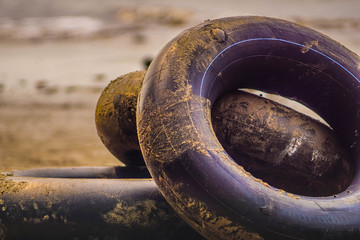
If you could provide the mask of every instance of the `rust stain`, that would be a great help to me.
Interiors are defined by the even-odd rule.
[[[231,220],[224,216],[217,215],[206,206],[206,204],[196,199],[188,198],[185,201],[185,207],[189,210],[194,213],[198,216],[199,225],[198,228],[201,233],[209,239],[240,239],[255,240],[259,240],[264,239],[257,233],[251,231],[245,227],[237,223],[233,223]]]
[[[112,224],[120,224],[130,228],[133,227],[151,227],[155,225],[159,224],[159,220],[164,221],[168,220],[172,217],[163,210],[157,206],[156,200],[150,200],[148,199],[143,201],[138,201],[130,204],[125,202],[120,202],[116,204],[115,208],[108,212],[102,216],[105,222]]]
[[[149,97],[144,104],[144,109],[151,109],[151,113],[146,111],[140,114],[137,120],[140,127],[138,128],[140,139],[140,143],[143,153],[150,158],[162,163],[170,161],[189,149],[191,149],[209,157],[209,149],[200,137],[199,127],[201,131],[202,126],[197,126],[194,122],[191,115],[195,113],[204,111],[205,117],[209,116],[210,111],[209,107],[210,105],[209,100],[192,95],[192,90],[190,85],[186,85],[186,89],[179,89],[175,91],[165,90],[161,93],[163,99],[161,108],[156,106],[152,98]],[[177,121],[174,121],[174,116],[178,116]],[[213,132],[208,132],[213,136],[215,136]],[[214,148],[221,148],[221,146],[214,146]],[[180,133],[177,129],[181,129]]]
[[[163,189],[163,194],[167,199],[170,204],[183,219],[200,233],[208,239],[212,239],[216,240],[221,239],[229,239],[227,240],[237,239],[258,240],[263,239],[259,234],[238,223],[232,222],[228,217],[219,215],[207,207],[205,203],[186,194],[183,190],[184,186],[182,182],[175,184],[162,172],[159,177],[158,185]]]
[[[8,179],[7,180],[7,176],[0,174],[0,194],[15,193],[19,192],[21,189],[25,188],[28,184],[25,182],[18,182]]]
[[[307,53],[310,49],[311,48],[314,46],[318,47],[319,45],[319,44],[318,40],[312,40],[314,41],[306,42],[305,45],[301,50],[301,51],[303,54]]]

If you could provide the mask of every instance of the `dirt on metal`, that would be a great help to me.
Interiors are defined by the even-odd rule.
[[[348,154],[342,145],[338,142],[335,134],[331,128],[314,119],[285,106],[268,99],[238,90],[240,91],[224,94],[212,107],[212,124],[218,139],[226,151],[231,155],[234,160],[252,174],[273,186],[284,189],[288,192],[312,196],[329,196],[345,190],[351,182],[353,175]]]
[[[126,165],[137,166],[144,165],[138,141],[136,126],[136,110],[138,94],[146,71],[136,71],[122,76],[111,82],[103,91],[98,101],[96,108],[95,120],[98,134],[101,140],[111,153]]]
[[[26,187],[27,183],[25,182],[16,182],[6,178],[6,176],[2,174],[0,174],[0,205],[3,204],[3,200],[2,202],[1,197],[2,194],[13,193],[19,192],[22,188]]]
[[[348,157],[345,150],[337,140],[336,136],[330,128],[314,119],[276,102],[240,91],[226,94],[216,102],[211,110],[212,125],[216,135],[222,145],[238,164],[242,166],[258,180],[267,185],[274,186],[292,193],[313,196],[326,196],[336,194],[344,190],[351,182],[353,175]],[[139,160],[140,152],[135,124],[136,119],[135,112],[138,94],[146,71],[140,71],[124,75],[111,82],[106,88],[99,99],[96,111],[96,122],[99,136],[107,148],[121,161],[128,165],[140,165],[145,163]],[[159,129],[158,134],[154,134],[154,128],[145,132],[154,136],[152,144],[160,145],[169,138],[168,134],[161,131],[163,123],[159,122]],[[190,88],[183,95],[184,108],[176,108],[186,113],[186,109],[197,111],[196,105],[200,106],[210,104],[193,98],[194,103],[190,107],[187,103]],[[189,139],[180,143],[201,151],[202,147],[194,140]],[[151,113],[151,121],[155,121],[164,114],[159,110]],[[163,92],[170,108],[174,108],[175,104],[171,104],[172,94]],[[166,119],[171,119],[174,113],[173,111]],[[182,134],[186,134],[191,129],[185,129]],[[171,149],[164,149],[164,152],[171,152]],[[173,134],[174,139],[178,138],[178,134]],[[207,114],[210,120],[210,110]],[[153,149],[146,150],[151,153]]]

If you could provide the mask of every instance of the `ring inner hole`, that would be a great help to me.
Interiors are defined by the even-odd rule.
[[[309,196],[329,196],[344,192],[354,179],[354,165],[352,159],[354,150],[349,147],[350,140],[347,132],[344,133],[344,126],[354,125],[352,122],[346,124],[343,119],[346,115],[353,117],[354,108],[350,106],[343,111],[344,115],[341,120],[336,112],[336,108],[341,109],[338,102],[351,102],[352,97],[348,95],[344,97],[344,88],[335,80],[345,72],[333,74],[333,72],[340,69],[323,57],[314,61],[322,63],[317,65],[313,63],[305,64],[302,58],[303,56],[291,58],[281,56],[257,54],[253,56],[248,56],[241,59],[236,59],[229,63],[223,63],[218,68],[214,67],[214,72],[217,74],[209,88],[209,96],[214,96],[218,97],[225,93],[229,93],[234,89],[242,88],[249,89],[256,89],[284,97],[289,100],[296,100],[302,103],[312,103],[306,105],[316,110],[312,111],[328,117],[326,119],[334,130],[337,141],[341,142],[347,154],[347,159],[350,169],[342,164],[336,166],[331,173],[324,177],[315,176],[311,179],[303,179],[290,176],[281,176],[278,171],[274,170],[274,175],[265,174],[250,170],[249,172],[273,186],[292,193]],[[243,160],[235,159],[239,156],[234,157],[230,150],[225,147],[224,148],[237,163],[243,162]],[[314,188],[314,182],[321,182],[316,186]],[[268,169],[275,166],[264,166]],[[227,146],[222,141],[220,140],[223,146]],[[308,173],[303,176],[311,177]],[[289,171],[285,167],[282,171]],[[289,188],[287,182],[291,183]],[[344,134],[337,134],[342,131]],[[334,109],[328,107],[332,105]],[[211,99],[213,103],[215,99]],[[304,160],[304,162],[312,160]]]

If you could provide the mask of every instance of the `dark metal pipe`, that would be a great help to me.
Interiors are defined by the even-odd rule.
[[[124,167],[81,167],[77,168],[36,169],[16,171],[1,176],[0,181],[0,239],[125,239],[201,239],[203,238],[179,218],[162,196],[145,167],[134,168]]]

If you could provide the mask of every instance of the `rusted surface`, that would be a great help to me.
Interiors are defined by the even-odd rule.
[[[103,91],[98,101],[96,109],[95,120],[98,134],[101,140],[111,153],[126,165],[133,166],[140,166],[144,164],[140,150],[136,129],[136,109],[138,94],[146,71],[137,71],[122,76],[111,82]]]
[[[164,108],[158,108],[154,110],[144,119],[142,114],[139,116],[138,121],[146,123],[151,123],[151,126],[139,129],[139,135],[147,136],[141,140],[144,146],[143,151],[153,157],[157,162],[162,163],[169,162],[174,158],[170,156],[179,156],[190,148],[205,155],[209,156],[204,143],[198,139],[200,133],[194,129],[196,123],[188,116],[192,113],[200,113],[201,109],[200,106],[207,106],[210,110],[210,104],[206,99],[191,95],[191,88],[186,89],[188,90],[182,89],[176,92],[164,91],[162,96],[166,107]],[[183,128],[181,132],[173,130],[179,127],[179,125],[186,122],[187,126]],[[176,115],[180,117],[174,123],[172,121]],[[204,129],[206,134],[210,134],[211,137],[214,132],[209,132]],[[214,151],[222,148],[218,146],[214,146]],[[168,157],[161,157],[158,152],[160,152]],[[198,133],[194,137],[193,134],[194,131]],[[173,99],[177,99],[181,98],[180,102]],[[146,103],[145,106],[150,106],[150,103]]]
[[[190,183],[188,181],[190,176],[184,176],[183,181],[172,182],[172,185],[175,190],[176,194],[167,199],[170,204],[173,208],[178,210],[177,213],[183,219],[198,232],[210,240],[229,239],[259,240],[265,239],[261,235],[254,230],[240,224],[232,221],[228,216],[224,215],[218,214],[203,201],[196,197],[192,198],[188,196],[184,188],[188,184],[196,185],[194,182]],[[160,184],[168,186],[162,193],[167,197],[171,191],[169,183],[170,181],[166,175],[162,175],[165,177],[160,176],[159,179]],[[208,234],[208,229],[211,229],[212,235]],[[201,199],[201,190],[197,194]],[[194,218],[194,215],[199,217]]]
[[[210,65],[220,51],[250,37],[259,38],[257,34],[251,33],[264,30],[268,39],[275,39],[284,32],[289,32],[295,35],[299,34],[297,25],[279,20],[249,17],[250,18],[232,18],[206,22],[181,34],[164,48],[151,65],[146,75],[140,95],[137,111],[137,123],[141,149],[153,177],[164,195],[180,216],[206,237],[210,239],[233,239],[235,226],[239,239],[252,235],[266,238],[276,230],[280,235],[284,233],[293,236],[292,230],[307,220],[322,224],[325,218],[313,218],[308,220],[307,214],[313,212],[323,217],[323,210],[317,202],[309,201],[279,189],[272,188],[269,184],[249,173],[231,159],[215,139],[215,133],[209,126],[210,103],[221,93],[234,85],[231,81],[223,82],[209,78],[203,92],[200,87],[204,82],[199,82],[207,69],[218,74]],[[306,38],[307,34],[302,34],[304,40],[299,44],[303,47],[295,51],[302,56],[311,52],[310,47],[318,45],[310,38]],[[265,223],[264,216],[272,216],[275,208],[277,216],[276,223],[268,228],[272,223],[271,218],[264,226],[257,221]],[[288,156],[299,143],[289,141]],[[315,172],[320,177],[327,176],[327,173]],[[246,87],[254,85],[241,85],[240,80],[236,87]],[[249,29],[244,35],[239,31]],[[286,31],[275,30],[278,26]],[[331,214],[329,222],[335,219]],[[301,239],[302,233],[296,233]],[[212,212],[207,212],[204,206]],[[225,65],[230,62],[222,61]],[[260,232],[262,226],[264,231]]]
[[[10,179],[6,178],[6,176],[2,174],[0,174],[0,194],[16,193],[20,191],[22,189],[27,186],[27,183],[22,181],[18,182],[16,182]],[[0,205],[2,201],[0,198]],[[0,196],[1,198],[1,194]]]
[[[212,110],[212,123],[216,134],[223,146],[237,162],[254,175],[265,182],[293,193],[315,196],[332,195],[340,192],[348,186],[352,178],[349,162],[344,150],[337,141],[331,129],[308,117],[277,103],[239,91],[231,94],[227,94],[217,101]],[[135,117],[133,110],[136,106],[136,99],[145,71],[127,74],[113,81],[104,91],[99,100],[96,117],[99,135],[108,149],[115,153],[118,158],[123,161],[132,160],[125,157],[126,146],[131,146],[136,151],[138,142],[133,133]],[[153,140],[162,145],[161,133]],[[154,111],[151,116],[154,119],[162,113]],[[132,135],[126,135],[125,132],[132,133]],[[133,161],[126,164],[134,165]],[[192,146],[198,146],[194,141]],[[153,134],[149,130],[146,134]],[[170,93],[168,99],[172,98]],[[186,107],[180,110],[185,111]],[[185,100],[187,95],[183,95]]]
[[[9,190],[0,192],[0,239],[125,239],[142,239],[149,237],[156,239],[201,239],[203,238],[181,220],[161,195],[157,187],[150,178],[134,179],[143,175],[143,169],[123,167],[103,167],[96,170],[97,174],[92,174],[92,169],[70,168],[72,176],[66,176],[66,168],[51,177],[54,172],[49,172],[49,169],[36,169],[32,172],[26,171],[14,171],[12,176],[3,176],[2,184],[10,185]],[[82,179],[84,170],[87,170],[89,174],[86,179]],[[43,170],[43,177],[35,177],[33,173],[37,172],[40,176]],[[99,177],[99,172],[103,172],[103,178]],[[60,178],[63,172],[65,178]],[[114,179],[104,179],[105,176]]]
[[[143,200],[135,201],[130,204],[126,201],[118,202],[114,208],[110,211],[103,215],[104,221],[110,224],[122,224],[128,227],[128,228],[140,226],[145,228],[149,228],[156,227],[159,223],[159,219],[170,221],[179,220],[174,218],[174,216],[169,214],[168,209],[164,209],[160,207],[158,202],[152,199],[145,199]]]
[[[312,196],[324,196],[338,193],[346,189],[352,180],[353,175],[351,171],[349,159],[344,148],[337,140],[336,136],[330,128],[320,122],[276,102],[248,93],[239,90],[234,92],[225,94],[212,106],[212,121],[214,130],[221,144],[237,163],[241,165],[255,176],[265,181],[271,185],[293,193]]]
[[[223,236],[218,227],[222,222],[221,217],[225,216],[229,221],[227,226],[240,226],[244,230],[240,238],[245,239],[248,234],[257,234],[266,239],[294,238],[299,239],[316,239],[327,238],[328,229],[340,232],[342,228],[352,234],[358,229],[348,229],[344,222],[350,219],[358,222],[354,214],[341,221],[342,227],[337,221],[337,209],[324,209],[318,202],[271,187],[267,182],[266,176],[260,180],[246,171],[229,156],[218,142],[207,117],[209,102],[213,103],[224,92],[241,88],[252,88],[279,94],[297,100],[311,107],[335,126],[337,132],[344,138],[337,116],[332,109],[327,109],[335,98],[344,96],[348,90],[340,87],[330,78],[320,78],[320,74],[312,74],[317,69],[321,70],[318,65],[305,61],[312,58],[332,70],[334,64],[315,52],[323,46],[328,46],[324,56],[330,56],[340,48],[335,43],[328,40],[320,34],[292,23],[268,18],[245,17],[243,18],[228,18],[206,22],[184,32],[167,45],[154,60],[145,77],[139,98],[137,113],[137,124],[141,149],[147,165],[160,190],[178,213],[182,217],[201,233],[209,239],[234,239],[230,228]],[[322,172],[325,160],[320,157],[325,154],[314,152],[314,158],[317,165],[310,165],[310,172],[320,178],[326,177],[331,180],[331,173],[336,167],[338,172],[349,171],[348,163],[337,160],[328,162],[330,171]],[[281,164],[288,155],[294,155],[303,141],[300,136],[304,134],[310,142],[311,130],[301,124],[297,127],[307,132],[288,139],[287,145],[278,149]],[[278,65],[274,72],[272,57],[280,59],[289,59],[286,70],[282,71],[282,65]],[[202,203],[214,213],[214,218],[204,218],[202,214],[204,210]],[[314,149],[327,147],[321,142],[309,147]],[[341,68],[334,68],[334,74],[345,74]],[[193,208],[186,207],[189,199],[194,202]],[[336,92],[336,96],[326,96],[331,90]],[[347,111],[348,118],[356,108]],[[279,179],[279,174],[273,173],[272,178]],[[219,221],[219,224],[208,224],[212,221]],[[347,141],[352,142],[351,137],[346,136]],[[350,83],[355,85],[354,81],[347,78]],[[274,127],[275,137],[278,130]],[[346,133],[352,132],[346,127]],[[263,65],[259,70],[258,63]],[[358,125],[352,124],[351,129]],[[304,169],[308,166],[299,165]],[[284,183],[289,179],[283,178]],[[251,78],[254,74],[258,78]],[[346,54],[351,61],[352,57]],[[269,40],[266,44],[264,38]]]
[[[217,234],[212,237],[207,239],[226,239],[231,238],[235,239],[258,240],[265,240],[258,233],[250,231],[240,224],[235,223],[230,220],[225,216],[221,216],[217,215],[202,202],[195,199],[187,199],[184,201],[188,204],[184,206],[192,211],[197,212],[202,220],[202,224],[205,225],[198,231],[204,231],[206,224],[206,228],[210,228],[215,230]]]
[[[217,151],[221,151],[222,147],[216,144],[210,145],[211,141],[207,142],[209,145],[205,148],[205,143],[199,138],[201,134],[205,134],[210,141],[215,135],[213,132],[205,127],[199,126],[192,120],[191,115],[197,112],[201,115],[205,108],[210,112],[210,101],[193,94],[193,90],[190,82],[188,69],[192,67],[199,69],[205,68],[211,61],[212,57],[198,59],[194,62],[190,60],[195,58],[199,51],[218,51],[214,45],[208,43],[213,41],[220,42],[219,44],[226,43],[226,32],[222,29],[230,25],[225,21],[221,22],[214,20],[210,26],[205,23],[182,33],[176,40],[169,43],[165,48],[167,52],[162,52],[152,63],[147,73],[148,79],[155,79],[157,72],[151,72],[151,66],[161,66],[161,73],[165,75],[169,74],[172,80],[173,89],[164,89],[158,94],[154,95],[150,93],[144,102],[140,102],[138,107],[137,120],[138,131],[142,153],[149,156],[154,162],[164,163],[169,162],[179,156],[185,151],[192,149],[205,155],[208,155],[210,150]],[[174,60],[174,64],[163,63],[165,55]],[[151,92],[149,86],[144,82],[141,92],[147,91]],[[180,132],[177,130],[181,124],[184,126]],[[174,122],[174,116],[179,116],[181,117]],[[239,20],[239,25],[247,20]],[[162,107],[157,107],[160,102]]]

